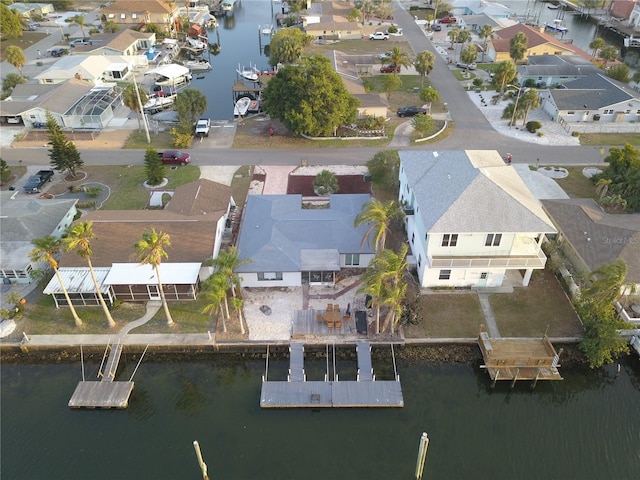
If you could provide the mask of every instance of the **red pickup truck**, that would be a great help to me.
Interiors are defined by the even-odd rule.
[[[167,150],[158,153],[158,156],[161,160],[163,164],[173,164],[186,165],[190,163],[190,155],[187,153],[175,150]]]
[[[447,17],[442,17],[439,21],[440,24],[453,24],[457,23],[457,18],[453,16],[445,16]]]

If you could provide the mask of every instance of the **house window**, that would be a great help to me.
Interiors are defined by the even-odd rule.
[[[625,111],[625,114],[630,114],[630,111],[632,110],[628,109]]]
[[[132,13],[132,19],[136,19],[137,18],[137,14],[136,13]]]
[[[115,18],[115,14],[111,13],[112,14],[108,14],[108,18]]]
[[[605,109],[603,113],[603,114],[607,115],[605,114],[613,114],[614,112],[614,110],[612,109]]]
[[[446,247],[454,247],[457,245],[458,235],[459,234],[444,234],[441,246]]]
[[[452,270],[440,270],[439,275],[439,280],[448,280],[450,279],[451,271]]]
[[[283,280],[283,276],[282,272],[259,272],[257,276],[258,276],[258,281],[279,281]]]
[[[412,233],[411,242],[413,244],[414,244],[415,238],[415,233]]]
[[[488,276],[488,273],[486,272],[482,272],[480,275],[480,279],[482,280],[486,280]]]
[[[345,257],[345,265],[353,266],[357,266],[360,265],[359,258],[360,260],[360,254],[346,254]]]
[[[122,13],[120,16],[121,19],[125,19],[126,18],[126,14]]]
[[[421,265],[421,255],[419,254],[417,263],[419,268]]]
[[[568,111],[567,114],[570,115],[574,115],[575,113],[575,111]]]
[[[486,246],[499,246],[501,240],[502,234],[488,234],[486,238],[485,245]]]

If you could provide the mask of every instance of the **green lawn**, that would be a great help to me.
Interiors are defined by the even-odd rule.
[[[489,297],[491,306],[496,318],[498,328],[502,337],[521,337],[542,336],[546,330],[549,337],[573,337],[582,335],[582,326],[570,302],[554,276],[550,271],[536,271],[532,278],[529,286],[515,288],[513,293],[507,294],[494,294]]]
[[[624,146],[625,144],[640,145],[640,134],[636,133],[620,133],[616,134],[596,133],[589,134],[581,134],[579,137],[581,146]]]
[[[150,134],[151,145],[147,143],[146,135],[143,131],[133,130],[127,139],[124,146],[125,149],[143,149],[145,150],[150,146],[159,151],[173,148],[173,137],[169,131],[162,131],[157,134]]]
[[[216,326],[215,317],[211,316],[207,313],[201,313],[207,302],[201,293],[197,301],[187,301],[169,302],[169,309],[175,325],[169,327],[166,323],[166,317],[163,307],[158,311],[150,321],[130,332],[134,334],[165,333],[206,333],[207,331],[214,332]]]
[[[566,168],[569,174],[567,177],[555,180],[562,189],[572,198],[591,198],[598,199],[598,196],[595,191],[595,188],[591,181],[583,175],[582,171],[584,167],[562,167]]]
[[[477,296],[471,293],[465,293],[433,293],[420,295],[416,301],[415,310],[418,320],[417,325],[404,325],[404,332],[406,338],[436,338],[440,337],[453,338],[473,338],[479,336],[480,326],[485,322]]]
[[[6,49],[10,46],[17,46],[24,50],[29,47],[38,42],[47,36],[45,33],[25,31],[26,32],[22,32],[22,36],[18,38],[8,38],[4,37],[0,38],[0,61],[5,61],[6,57],[5,56]]]

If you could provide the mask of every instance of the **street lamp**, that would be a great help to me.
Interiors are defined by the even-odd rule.
[[[512,115],[509,126],[510,130],[514,124],[518,103],[521,92],[524,87],[525,86],[507,85],[509,87],[517,88],[518,90],[514,107],[512,114]]]

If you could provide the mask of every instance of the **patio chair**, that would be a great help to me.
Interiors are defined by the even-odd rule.
[[[334,328],[335,322],[330,320],[327,320],[326,324],[327,326],[327,328],[332,329]]]
[[[334,304],[333,306],[333,310],[338,312],[342,309],[340,309],[340,305],[338,304]]]
[[[316,313],[316,319],[318,323],[322,323],[323,322],[323,318],[321,313]]]
[[[336,320],[334,323],[334,327],[337,329],[342,328],[342,320]]]
[[[327,304],[326,311],[333,311],[333,305],[331,304]]]

